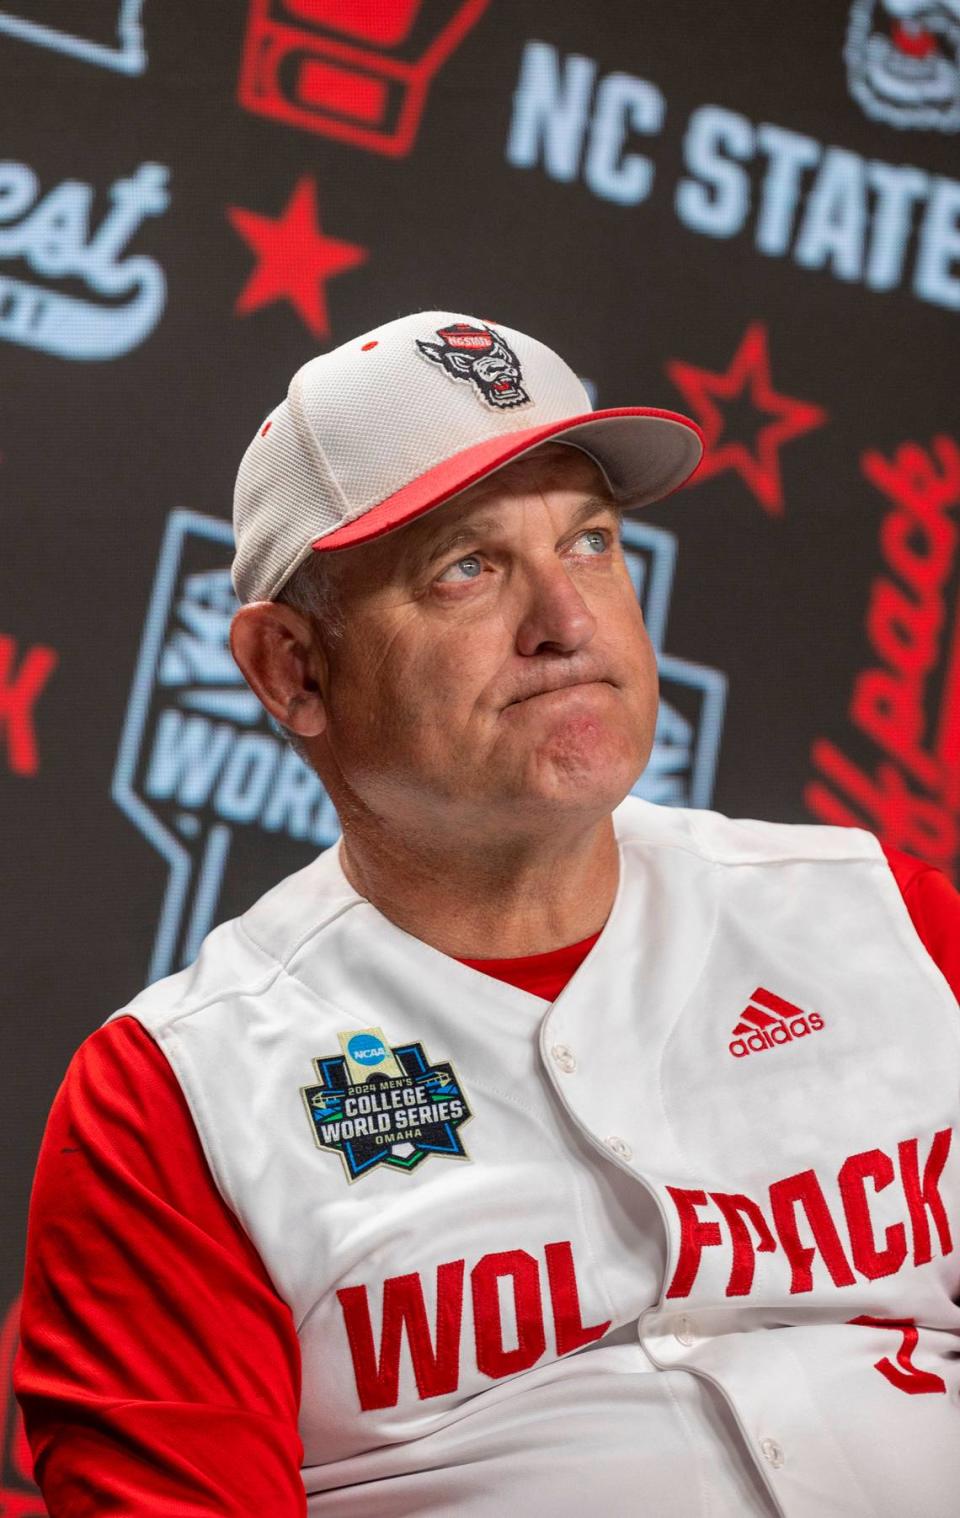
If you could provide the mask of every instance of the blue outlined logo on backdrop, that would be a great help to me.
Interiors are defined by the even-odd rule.
[[[169,204],[166,166],[144,162],[130,177],[115,181],[109,190],[110,208],[94,232],[89,225],[96,195],[93,184],[67,179],[42,196],[36,175],[27,164],[0,160],[0,265],[10,260],[18,273],[9,276],[0,270],[0,338],[74,361],[114,359],[139,345],[157,324],[165,302],[166,286],[163,272],[155,260],[143,255],[120,257],[128,241],[146,217],[162,214]],[[80,281],[87,289],[89,299],[55,288],[58,280]],[[21,268],[36,278],[22,278]]]
[[[136,668],[112,785],[114,799],[170,867],[149,973],[150,981],[192,962],[213,923],[233,837],[238,828],[253,828],[310,846],[313,853],[339,838],[339,821],[322,783],[276,732],[262,706],[244,682],[229,650],[229,626],[237,604],[229,573],[234,538],[228,522],[179,509],[168,520]]]
[[[277,731],[240,674],[229,650],[229,627],[237,603],[228,572],[234,540],[228,522],[179,509],[168,519],[132,686],[112,786],[114,800],[168,864],[169,872],[149,969],[150,981],[192,962],[214,921],[233,840],[238,829],[254,829],[316,852],[334,844],[341,833],[335,809],[318,776],[303,763]],[[676,540],[671,533],[635,521],[622,526],[625,556],[659,663],[661,696],[653,755],[633,793],[665,805],[704,807],[710,804],[723,721],[727,680],[720,672],[662,652],[676,559]],[[289,855],[277,850],[278,873],[290,867]]]
[[[0,32],[99,66],[130,75],[142,74],[147,65],[140,22],[143,0],[68,0],[20,0],[19,4],[3,3],[0,7]]]
[[[622,531],[624,554],[657,658],[660,677],[660,700],[653,752],[646,768],[631,793],[652,802],[671,806],[708,808],[712,799],[726,703],[727,679],[721,671],[664,653],[664,642],[676,562],[677,544],[675,536],[665,530],[637,521],[624,521]]]

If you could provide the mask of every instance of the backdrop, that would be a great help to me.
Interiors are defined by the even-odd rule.
[[[306,358],[414,309],[460,309],[528,331],[562,352],[603,407],[643,403],[687,412],[703,426],[709,446],[697,480],[624,531],[629,562],[660,660],[663,701],[655,755],[638,791],[663,805],[711,806],[731,815],[863,825],[956,876],[960,846],[960,432],[956,364],[960,279],[960,0],[806,0],[805,5],[467,0],[0,0],[0,501],[0,802],[4,866],[3,1253],[0,1268],[3,1515],[41,1514],[10,1381],[27,1203],[43,1123],[74,1048],[145,983],[189,961],[207,930],[337,839],[337,819],[322,789],[265,721],[228,655],[231,486],[243,448]]]

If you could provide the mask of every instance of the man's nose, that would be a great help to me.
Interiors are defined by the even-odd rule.
[[[524,655],[533,654],[545,648],[566,653],[573,653],[587,644],[596,630],[597,622],[567,571],[555,558],[533,567],[525,579],[523,608],[517,631],[517,650]]]

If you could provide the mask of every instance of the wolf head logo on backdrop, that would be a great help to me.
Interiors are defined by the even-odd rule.
[[[868,116],[900,128],[936,129],[945,132],[960,131],[960,0],[854,0],[849,21],[845,52],[850,91]]]

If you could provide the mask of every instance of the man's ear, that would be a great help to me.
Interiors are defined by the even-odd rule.
[[[259,601],[242,606],[234,615],[230,631],[230,646],[235,661],[247,682],[267,711],[279,722],[302,738],[317,737],[326,727],[326,709],[324,699],[328,676],[327,661],[307,618],[284,604],[271,601]]]

